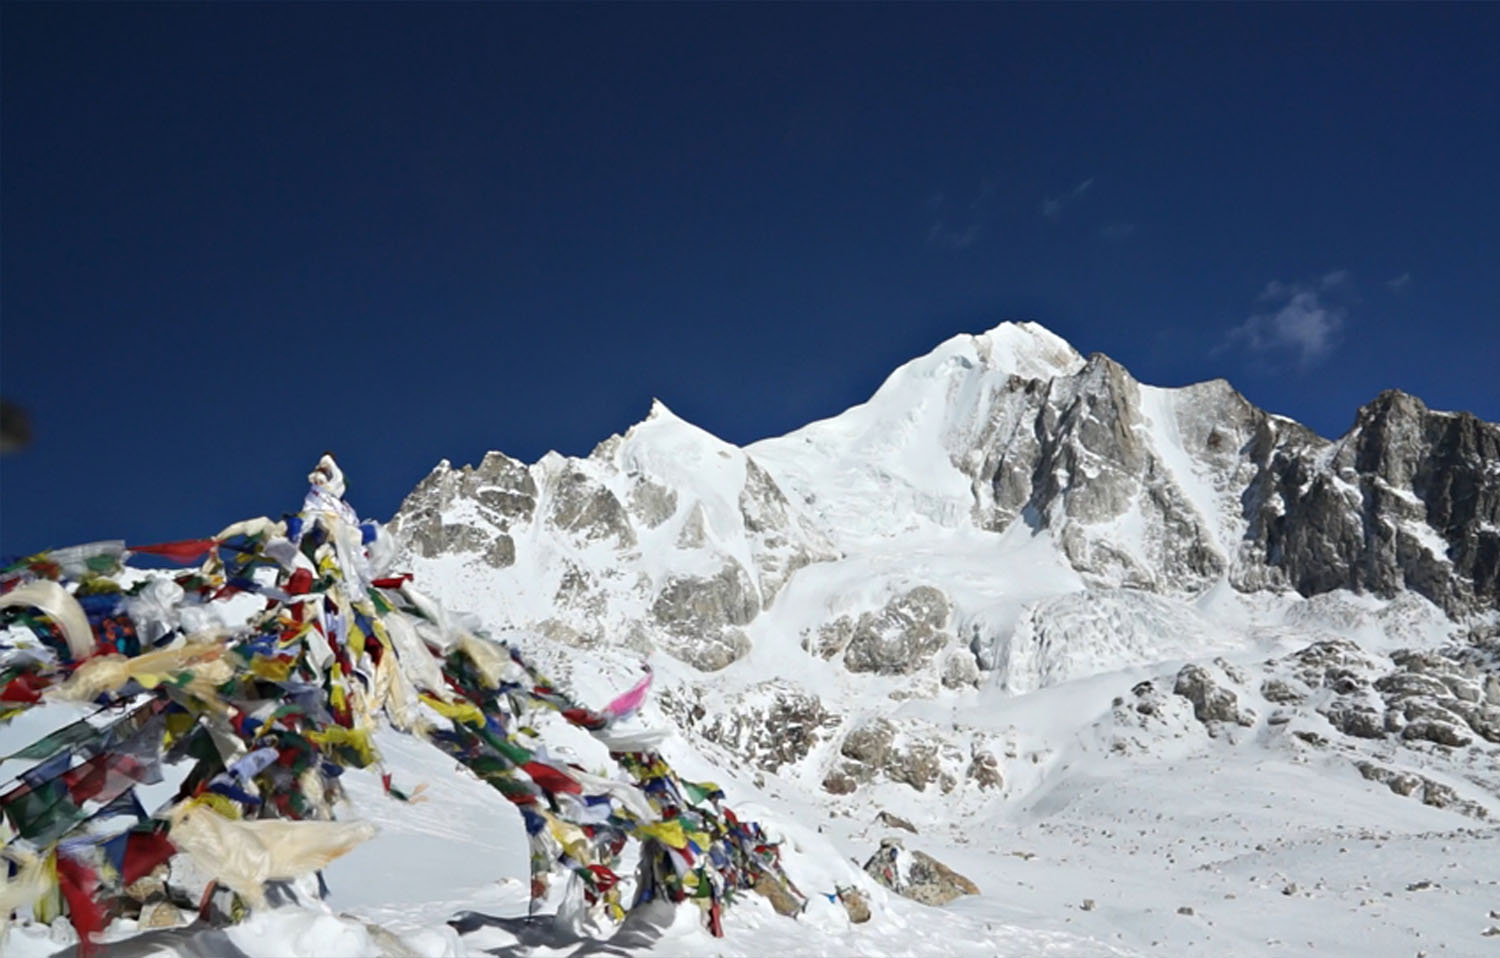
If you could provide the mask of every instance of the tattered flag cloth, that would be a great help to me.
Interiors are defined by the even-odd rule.
[[[651,670],[647,666],[646,674],[638,683],[625,693],[609,703],[603,710],[603,714],[607,719],[616,720],[627,717],[639,709],[645,699],[653,678]]]
[[[653,680],[651,670],[597,712],[585,707],[534,668],[516,648],[485,637],[387,567],[394,550],[377,523],[362,523],[343,497],[345,477],[327,455],[313,472],[302,512],[277,523],[263,517],[233,524],[212,538],[134,546],[105,542],[29,557],[0,571],[0,626],[24,625],[42,648],[0,641],[0,719],[53,698],[95,702],[102,712],[61,728],[7,757],[36,762],[0,793],[0,809],[16,837],[4,851],[27,884],[19,899],[6,884],[4,902],[55,902],[66,909],[85,949],[110,916],[122,913],[132,883],[182,852],[237,899],[236,914],[265,906],[264,884],[309,874],[374,833],[368,824],[331,821],[344,769],[374,767],[391,797],[414,801],[383,768],[373,737],[380,715],[458,760],[520,809],[531,846],[533,908],[546,897],[552,874],[570,875],[587,901],[618,921],[626,914],[618,866],[629,841],[641,843],[634,900],[697,901],[712,932],[719,934],[721,905],[764,878],[788,888],[775,846],[721,804],[725,793],[713,784],[681,781],[656,751],[662,733],[617,727],[642,707]],[[604,744],[624,776],[597,775],[549,752],[531,729],[533,712],[552,711]],[[238,628],[183,634],[210,620],[205,608],[240,592],[260,595],[266,606]],[[162,780],[162,763],[192,762],[169,807],[148,814],[134,789]],[[200,566],[178,573],[136,574],[129,589],[110,578],[131,551]]]
[[[210,538],[145,545],[133,545],[129,547],[131,552],[155,555],[183,565],[200,563],[216,545],[216,540]]]
[[[57,582],[46,579],[38,579],[18,586],[0,597],[0,609],[12,607],[33,607],[53,620],[61,631],[66,644],[64,648],[56,650],[78,661],[91,654],[95,643],[87,616],[77,599]]]

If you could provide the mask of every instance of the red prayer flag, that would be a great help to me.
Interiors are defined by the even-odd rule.
[[[397,576],[380,578],[372,580],[372,585],[376,587],[388,589],[399,589],[405,581],[410,581],[413,577],[410,573],[405,573]]]
[[[61,777],[72,801],[79,806],[90,800],[105,802],[111,801],[131,786],[150,777],[151,770],[132,755],[116,753],[103,753],[64,773]]]
[[[45,687],[46,682],[32,672],[22,672],[0,689],[0,701],[34,703],[41,700],[40,689]]]
[[[127,839],[125,853],[121,871],[122,883],[127,886],[150,873],[173,856],[177,851],[163,833],[151,831],[149,832],[132,832]]]
[[[580,783],[556,768],[540,762],[532,761],[522,765],[521,769],[539,786],[550,793],[580,794],[582,790]]]
[[[157,555],[180,564],[197,564],[217,545],[216,540],[208,538],[146,545],[133,545],[127,547],[129,551]]]
[[[608,723],[604,716],[586,709],[575,707],[562,710],[561,715],[573,725],[592,730],[603,729]]]
[[[70,920],[79,935],[78,953],[82,956],[90,955],[95,950],[92,936],[103,929],[105,922],[103,910],[92,896],[99,883],[96,873],[89,867],[65,856],[57,856],[57,869],[60,889],[69,906]]]
[[[599,891],[607,892],[619,882],[619,876],[607,867],[599,864],[591,864],[586,867],[593,875]]]
[[[306,569],[297,569],[284,585],[285,591],[291,595],[300,595],[309,592],[313,584],[313,577],[310,571]]]

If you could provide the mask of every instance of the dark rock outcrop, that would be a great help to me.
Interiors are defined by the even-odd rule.
[[[1342,588],[1389,597],[1406,588],[1419,593],[1453,615],[1500,606],[1500,442],[1500,427],[1465,413],[1433,412],[1415,397],[1391,389],[1361,409],[1351,430],[1326,453],[1316,445],[1272,449],[1268,439],[1251,446],[1250,455],[1260,468],[1245,494],[1248,541],[1304,596]]]
[[[900,839],[887,838],[865,864],[864,870],[884,886],[904,896],[928,905],[944,905],[963,895],[980,894],[979,888],[969,879],[921,851],[907,852]]]
[[[826,710],[818,699],[784,684],[772,681],[759,687],[772,692],[770,704],[755,708],[708,712],[699,701],[688,703],[671,693],[664,698],[664,703],[684,727],[695,732],[705,740],[728,749],[762,771],[774,773],[807,757],[838,723],[837,718]]]
[[[1193,704],[1195,717],[1202,723],[1225,722],[1248,726],[1253,724],[1254,720],[1240,711],[1236,694],[1216,683],[1207,671],[1199,666],[1190,664],[1183,667],[1176,676],[1173,692],[1187,699]]]

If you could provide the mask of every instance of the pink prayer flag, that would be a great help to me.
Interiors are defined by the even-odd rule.
[[[603,715],[612,720],[623,718],[635,712],[642,704],[650,687],[653,677],[651,670],[647,667],[645,676],[630,689],[609,703],[603,710]]]

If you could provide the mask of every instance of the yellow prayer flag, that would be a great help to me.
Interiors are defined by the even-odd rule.
[[[425,692],[420,694],[421,699],[441,715],[452,720],[471,724],[484,725],[486,720],[483,712],[475,705],[467,701],[447,702]]]
[[[669,820],[638,825],[636,830],[641,833],[659,839],[671,847],[677,849],[686,848],[687,840],[680,821],[674,820]]]

